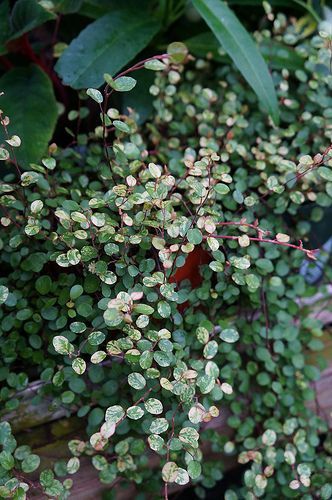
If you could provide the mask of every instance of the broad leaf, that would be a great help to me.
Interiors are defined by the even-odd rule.
[[[55,18],[56,16],[52,13],[48,11],[35,0],[18,0],[15,4],[11,13],[11,39],[15,39],[19,37],[46,22]]]
[[[77,88],[92,87],[96,88],[102,85],[104,72],[115,75],[119,70],[136,56],[150,41],[159,29],[159,22],[146,14],[144,10],[122,9],[108,14],[87,26],[63,53],[56,65],[56,70],[65,84]]]
[[[32,66],[13,69],[6,73],[0,80],[0,90],[4,92],[4,95],[0,97],[0,107],[11,120],[8,129],[10,136],[15,135],[21,138],[22,143],[20,147],[15,149],[16,158],[21,166],[28,167],[30,163],[38,162],[44,153],[53,134],[57,119],[57,111],[56,102],[51,82],[44,72],[37,65],[30,65]],[[7,138],[1,126],[0,135],[0,144]]]
[[[193,4],[204,19],[224,49],[230,56],[237,67],[247,81],[256,93],[261,102],[271,115],[273,121],[277,124],[279,120],[279,116],[277,99],[272,79],[264,60],[257,48],[251,37],[234,14],[222,0],[193,0]]]

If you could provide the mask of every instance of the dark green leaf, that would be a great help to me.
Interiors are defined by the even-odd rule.
[[[234,14],[225,3],[220,0],[193,0],[193,3],[225,50],[231,57],[235,64],[256,93],[261,102],[271,115],[276,124],[279,120],[279,116],[277,99],[272,79],[264,60],[257,48],[251,37]]]
[[[135,57],[150,41],[159,29],[159,22],[146,15],[145,11],[140,9],[124,9],[107,14],[85,28],[63,53],[56,66],[56,70],[64,83],[74,88],[93,87],[99,87],[103,82],[103,76],[105,72],[115,75],[121,68]]]
[[[46,22],[55,18],[56,16],[52,13],[48,11],[35,0],[18,0],[14,5],[11,15],[11,39],[15,39],[19,37]]]
[[[44,153],[51,138],[54,130],[57,118],[57,111],[56,102],[51,83],[49,79],[43,71],[36,64],[31,66],[12,69],[3,76],[0,80],[0,89],[6,93],[1,98],[1,107],[6,115],[10,117],[11,122],[9,126],[9,135],[16,135],[20,137],[22,142],[21,146],[15,150],[17,159],[20,165],[26,167],[33,162],[37,162]],[[5,138],[3,128],[1,126],[0,135],[0,144]]]

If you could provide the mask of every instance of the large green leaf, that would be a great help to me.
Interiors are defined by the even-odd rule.
[[[239,21],[235,15],[223,1],[219,0],[193,0],[193,4],[206,22],[224,49],[230,56],[237,67],[247,81],[256,93],[260,101],[270,114],[276,124],[279,120],[278,103],[272,79],[265,62],[262,56],[258,50],[252,38]]]
[[[73,88],[98,87],[103,83],[103,74],[108,73],[113,75],[136,56],[150,41],[159,29],[159,22],[146,14],[143,9],[120,9],[106,15],[86,27],[64,52],[56,65],[56,69],[64,84],[72,86]]]
[[[272,39],[266,39],[259,44],[259,48],[267,64],[274,69],[281,69],[286,68],[292,70],[303,69],[305,58],[298,54],[295,49]],[[227,63],[230,62],[229,56],[219,54],[218,50],[220,46],[214,35],[210,32],[204,32],[183,41],[193,55],[204,58],[208,53],[212,54],[214,60]]]
[[[11,39],[15,39],[46,22],[55,18],[55,15],[44,8],[35,0],[18,0],[15,4],[11,13]]]
[[[16,156],[20,165],[24,167],[28,166],[32,162],[37,162],[46,151],[47,145],[52,136],[55,126],[57,118],[57,109],[56,102],[51,82],[45,73],[37,65],[30,65],[32,66],[13,69],[6,73],[0,80],[0,90],[5,93],[0,99],[0,106],[4,113],[10,117],[10,124],[8,128],[10,135],[17,135],[21,138],[22,142],[21,146],[15,150]],[[5,138],[2,126],[0,129],[0,143],[3,143]]]

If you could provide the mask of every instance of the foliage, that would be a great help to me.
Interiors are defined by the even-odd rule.
[[[15,88],[14,92],[8,92],[6,97],[7,111],[13,111],[12,117],[22,113],[21,128],[28,130],[32,140],[24,140],[19,153],[20,159],[26,158],[26,164],[41,161],[41,148],[45,149],[58,120],[53,95],[49,99],[49,106],[45,107],[42,99],[35,101],[35,109],[25,109],[25,95],[49,94],[52,83],[58,100],[66,107],[70,105],[77,106],[76,98],[68,86],[77,89],[102,86],[105,71],[113,76],[135,58],[144,50],[144,58],[155,53],[157,47],[165,48],[174,40],[172,32],[181,33],[183,39],[199,35],[207,29],[199,13],[211,29],[210,35],[215,37],[234,61],[263,104],[265,111],[269,112],[276,124],[278,119],[278,108],[273,83],[266,64],[248,32],[234,13],[222,0],[195,0],[192,5],[185,0],[142,0],[138,1],[92,0],[15,0],[11,9],[9,0],[2,0],[0,6],[0,88]],[[315,30],[323,12],[316,1],[315,9],[304,2],[288,2],[290,13],[301,12],[307,14],[298,21],[298,28],[305,37]],[[264,10],[268,8],[268,3],[255,0],[238,1],[230,1],[231,8],[239,11],[244,23],[248,23],[247,5],[254,5],[259,18],[265,23]],[[30,126],[37,114],[44,114],[48,124],[44,133]],[[138,90],[135,94],[135,102],[145,108],[147,103],[152,104],[147,93]],[[30,64],[37,65],[45,76],[32,79],[32,73],[38,70],[29,68]],[[247,29],[254,30],[258,27],[257,14]],[[275,0],[273,4],[285,4],[284,0]],[[58,109],[60,115],[63,110],[61,105]],[[129,104],[124,98],[124,108]],[[81,117],[80,105],[77,114]],[[41,147],[33,147],[38,143]]]
[[[52,144],[43,159],[22,174],[15,153],[21,139],[8,135],[0,154],[12,169],[1,184],[2,238],[0,291],[2,336],[0,378],[4,384],[0,394],[7,412],[20,410],[18,393],[39,377],[44,383],[33,401],[37,406],[47,395],[55,408],[64,407],[85,421],[87,437],[69,441],[70,461],[55,464],[54,470],[39,468],[39,457],[23,444],[18,447],[8,422],[0,425],[0,494],[4,497],[25,498],[27,489],[36,485],[28,476],[38,469],[38,485],[47,497],[65,498],[70,495],[71,480],[79,468],[82,455],[89,456],[103,483],[112,487],[120,481],[136,483],[141,494],[169,497],[169,485],[195,484],[198,496],[204,497],[203,487],[212,487],[221,476],[222,462],[203,460],[202,443],[210,442],[218,457],[236,455],[239,463],[247,465],[242,482],[224,495],[229,500],[240,498],[331,498],[331,443],[318,435],[327,431],[325,423],[306,408],[306,401],[315,398],[311,384],[319,378],[319,369],[307,362],[307,350],[320,350],[321,325],[297,299],[314,295],[318,288],[307,284],[299,269],[304,258],[312,259],[310,227],[321,220],[332,196],[330,51],[322,37],[301,41],[293,50],[303,67],[272,72],[280,104],[280,127],[275,126],[259,107],[254,92],[249,91],[240,74],[230,64],[215,64],[211,58],[190,61],[182,45],[172,45],[166,53],[133,66],[158,70],[150,92],[154,97],[154,117],[144,126],[138,126],[135,109],[125,114],[108,104],[112,94],[132,89],[136,82],[126,71],[114,77],[106,73],[104,91],[89,87],[87,94],[100,112],[101,122],[88,136],[78,133],[76,145],[61,149]],[[301,38],[280,14],[273,21],[273,34],[265,30],[256,35],[267,43],[273,35],[278,43],[294,46]],[[233,431],[230,437],[217,433],[212,424],[220,413]],[[149,452],[160,458],[159,474],[149,468]],[[185,265],[194,255],[198,260],[193,272]],[[1,117],[5,133],[8,123],[5,107]]]

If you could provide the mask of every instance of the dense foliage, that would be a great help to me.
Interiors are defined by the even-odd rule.
[[[36,407],[46,397],[51,399],[53,408],[65,407],[69,413],[76,413],[86,424],[86,436],[68,442],[72,458],[44,471],[38,456],[14,440],[9,422],[0,423],[0,496],[22,499],[29,487],[37,487],[28,477],[38,469],[39,486],[48,497],[65,498],[70,495],[71,480],[62,478],[79,470],[81,456],[88,455],[105,485],[137,483],[140,497],[167,498],[172,485],[194,484],[199,497],[221,477],[223,464],[233,455],[246,467],[242,483],[227,491],[225,499],[249,498],[332,498],[331,438],[319,436],[327,430],[326,424],[305,405],[315,394],[310,384],[319,378],[319,369],[307,361],[307,350],[320,350],[321,325],[298,299],[315,295],[318,287],[307,284],[299,269],[304,259],[314,259],[311,224],[319,222],[332,201],[331,138],[332,133],[330,55],[328,44],[317,36],[292,48],[302,69],[273,71],[280,107],[280,127],[273,125],[237,71],[229,64],[218,65],[214,60],[185,58],[182,45],[172,45],[168,56],[151,59],[144,66],[158,71],[150,92],[154,97],[154,118],[142,127],[133,108],[126,115],[107,105],[111,93],[129,91],[136,85],[132,76],[105,77],[107,84],[103,94],[92,87],[86,92],[100,108],[101,122],[89,136],[78,135],[78,145],[62,149],[51,144],[48,155],[22,173],[14,155],[21,138],[9,137],[0,152],[12,170],[0,185],[2,210],[0,299],[1,329],[0,396],[7,412],[20,409],[17,393],[39,378],[44,382],[34,400]],[[281,14],[274,20],[273,35],[282,44],[295,45],[298,35]],[[232,433],[219,434],[212,423],[225,419]],[[204,460],[201,443],[210,443],[214,460]],[[158,457],[157,473],[148,466],[151,456]],[[5,133],[9,122],[4,108],[1,118]],[[272,35],[265,29],[257,36],[268,41]],[[11,116],[11,127],[15,131],[15,116]]]
[[[271,5],[260,0],[195,0],[131,0],[0,0],[0,88],[6,92],[2,104],[8,115],[16,117],[16,130],[11,132],[22,137],[22,144],[17,153],[17,158],[24,167],[28,168],[31,162],[38,163],[55,131],[62,139],[65,134],[64,117],[59,117],[64,109],[74,108],[70,121],[82,120],[87,117],[73,89],[99,88],[103,83],[103,74],[107,72],[113,76],[134,59],[141,60],[163,49],[181,34],[182,40],[197,36],[209,29],[211,37],[223,46],[276,123],[279,115],[275,91],[266,61],[275,50],[273,40],[269,45],[267,54],[256,47],[249,33],[255,29],[269,24]],[[305,38],[317,28],[317,22],[325,17],[324,0],[312,2],[271,0],[272,5],[285,7],[289,16],[297,15],[296,30]],[[134,100],[136,109],[140,109],[141,119],[147,117],[151,108],[151,99],[147,90],[153,81],[143,72],[131,99],[123,98],[123,109]],[[18,95],[27,95],[30,99],[17,99]],[[0,142],[5,139],[0,128]],[[38,101],[31,98],[38,94]]]

